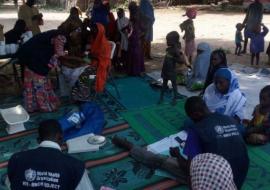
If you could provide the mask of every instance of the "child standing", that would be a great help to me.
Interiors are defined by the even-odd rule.
[[[117,11],[117,15],[118,17],[116,21],[117,25],[118,33],[119,33],[119,37],[117,41],[118,48],[117,59],[117,63],[116,67],[119,69],[122,67],[125,71],[127,67],[127,59],[128,41],[129,24],[129,20],[125,15],[124,9],[120,8]]]
[[[163,97],[165,92],[167,88],[168,82],[170,80],[172,84],[174,96],[172,101],[172,105],[176,104],[177,91],[176,76],[176,63],[180,63],[181,64],[185,62],[184,59],[183,55],[181,51],[180,35],[175,31],[171,31],[173,32],[168,33],[166,37],[167,45],[166,53],[163,64],[161,75],[163,82],[162,88],[160,96],[159,104],[163,102]]]
[[[192,57],[193,53],[195,50],[196,49],[195,44],[195,30],[193,22],[193,18],[194,20],[196,17],[197,12],[196,9],[192,8],[190,8],[186,10],[186,14],[183,16],[187,16],[189,18],[182,23],[180,25],[181,32],[185,31],[183,38],[185,41],[185,53],[188,58],[190,63],[192,62]]]
[[[256,58],[256,65],[260,64],[259,63],[260,55],[261,52],[264,52],[264,38],[267,34],[269,30],[268,29],[264,24],[260,24],[262,25],[257,25],[252,32],[247,31],[247,38],[248,36],[251,40],[250,44],[251,60],[251,65],[253,65],[254,59],[255,56]],[[261,26],[263,27],[263,31],[261,33]]]
[[[236,27],[237,31],[236,29],[235,40],[236,47],[235,50],[235,55],[241,56],[240,55],[242,47],[241,41],[242,43],[243,41],[242,32],[241,32],[243,28],[243,25],[241,23],[237,23]]]
[[[247,130],[247,135],[246,139],[248,143],[253,144],[264,144],[268,142],[269,140],[270,130],[270,85],[268,85],[263,88],[260,93],[260,104],[255,107],[253,114],[253,118],[249,124]]]

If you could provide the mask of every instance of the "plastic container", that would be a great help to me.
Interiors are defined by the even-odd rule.
[[[0,112],[4,120],[8,125],[7,130],[8,134],[13,134],[25,130],[24,123],[28,121],[30,117],[26,110],[20,105],[18,105],[18,106],[5,109],[1,109]]]

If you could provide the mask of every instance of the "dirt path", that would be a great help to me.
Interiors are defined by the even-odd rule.
[[[234,44],[235,24],[238,22],[242,22],[244,18],[244,14],[238,13],[211,13],[207,12],[199,11],[196,19],[194,20],[196,32],[196,43],[203,41],[210,43],[213,49],[222,47],[222,48],[227,50],[229,63],[239,63],[249,65],[250,58],[249,54],[241,56],[236,56],[233,54],[234,50]],[[170,8],[168,9],[159,9],[155,10],[156,21],[154,25],[154,31],[153,54],[155,58],[153,61],[146,63],[147,67],[147,70],[157,69],[160,68],[165,48],[165,37],[167,33],[173,30],[180,32],[179,28],[179,24],[187,18],[181,16],[184,14],[184,11],[179,8]],[[44,14],[45,25],[42,28],[43,31],[50,29],[56,28],[61,22],[67,18],[68,14],[63,12],[58,13],[56,12],[42,11]],[[13,25],[17,17],[17,14],[15,10],[0,10],[0,23],[5,25],[5,31],[9,30]],[[270,28],[270,15],[265,15],[263,22]],[[266,46],[270,40],[270,34],[268,34],[266,38]],[[266,56],[262,54],[262,63],[266,62]]]

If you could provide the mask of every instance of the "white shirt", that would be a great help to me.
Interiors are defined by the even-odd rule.
[[[76,190],[94,190],[93,186],[88,176],[88,174],[86,170],[85,171],[79,183],[76,188]],[[42,141],[39,146],[42,147],[53,148],[57,149],[61,151],[61,147],[56,143],[52,141]]]

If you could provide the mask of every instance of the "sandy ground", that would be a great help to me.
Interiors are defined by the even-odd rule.
[[[202,11],[198,11],[198,15],[194,22],[195,26],[196,42],[197,44],[202,41],[207,42],[211,45],[212,49],[218,48],[222,48],[226,50],[228,58],[228,62],[231,64],[238,63],[245,65],[250,65],[250,54],[239,56],[234,55],[234,47],[235,24],[243,21],[245,14],[243,13],[230,13]],[[184,10],[180,8],[170,8],[168,9],[156,9],[155,12],[156,21],[154,25],[154,40],[152,46],[152,52],[154,60],[150,61],[146,61],[146,71],[148,72],[159,69],[161,68],[166,46],[165,37],[168,32],[175,30],[179,32],[183,37],[183,33],[180,33],[179,24],[187,18],[182,16],[184,14]],[[41,27],[42,31],[53,29],[60,25],[60,23],[68,17],[68,13],[66,12],[49,11],[41,10],[44,16],[45,25]],[[17,9],[0,9],[0,24],[4,24],[4,32],[10,30],[13,26],[17,18]],[[261,63],[260,67],[269,67],[266,65],[267,57],[263,52],[261,55]],[[264,16],[263,21],[265,25],[270,27],[270,14]],[[266,36],[265,45],[267,47],[270,40],[270,34]],[[182,40],[182,46],[184,46],[184,42]]]
[[[202,11],[199,11],[197,17],[194,21],[196,33],[196,43],[202,42],[202,41],[210,43],[213,49],[221,47],[227,51],[229,63],[239,63],[247,65],[251,64],[250,63],[250,55],[248,54],[241,56],[235,56],[233,52],[234,52],[234,44],[235,24],[243,21],[244,17],[244,13],[214,13]],[[162,58],[166,47],[165,41],[165,37],[168,32],[175,30],[180,33],[179,24],[185,20],[186,18],[182,16],[185,12],[179,8],[170,8],[168,9],[159,9],[155,10],[156,21],[154,25],[154,31],[153,52],[154,60],[150,62],[146,62],[147,68],[148,71],[158,69],[160,68],[162,62]],[[44,15],[45,25],[41,27],[43,31],[50,29],[56,28],[61,22],[67,18],[68,14],[64,12],[41,11]],[[4,31],[9,30],[13,25],[17,17],[16,9],[12,10],[0,10],[0,24],[3,24],[5,26]],[[263,21],[266,25],[270,27],[270,15],[265,15]],[[262,53],[261,66],[268,66],[264,64],[267,59],[265,55]],[[266,38],[266,48],[270,39],[270,33]]]

